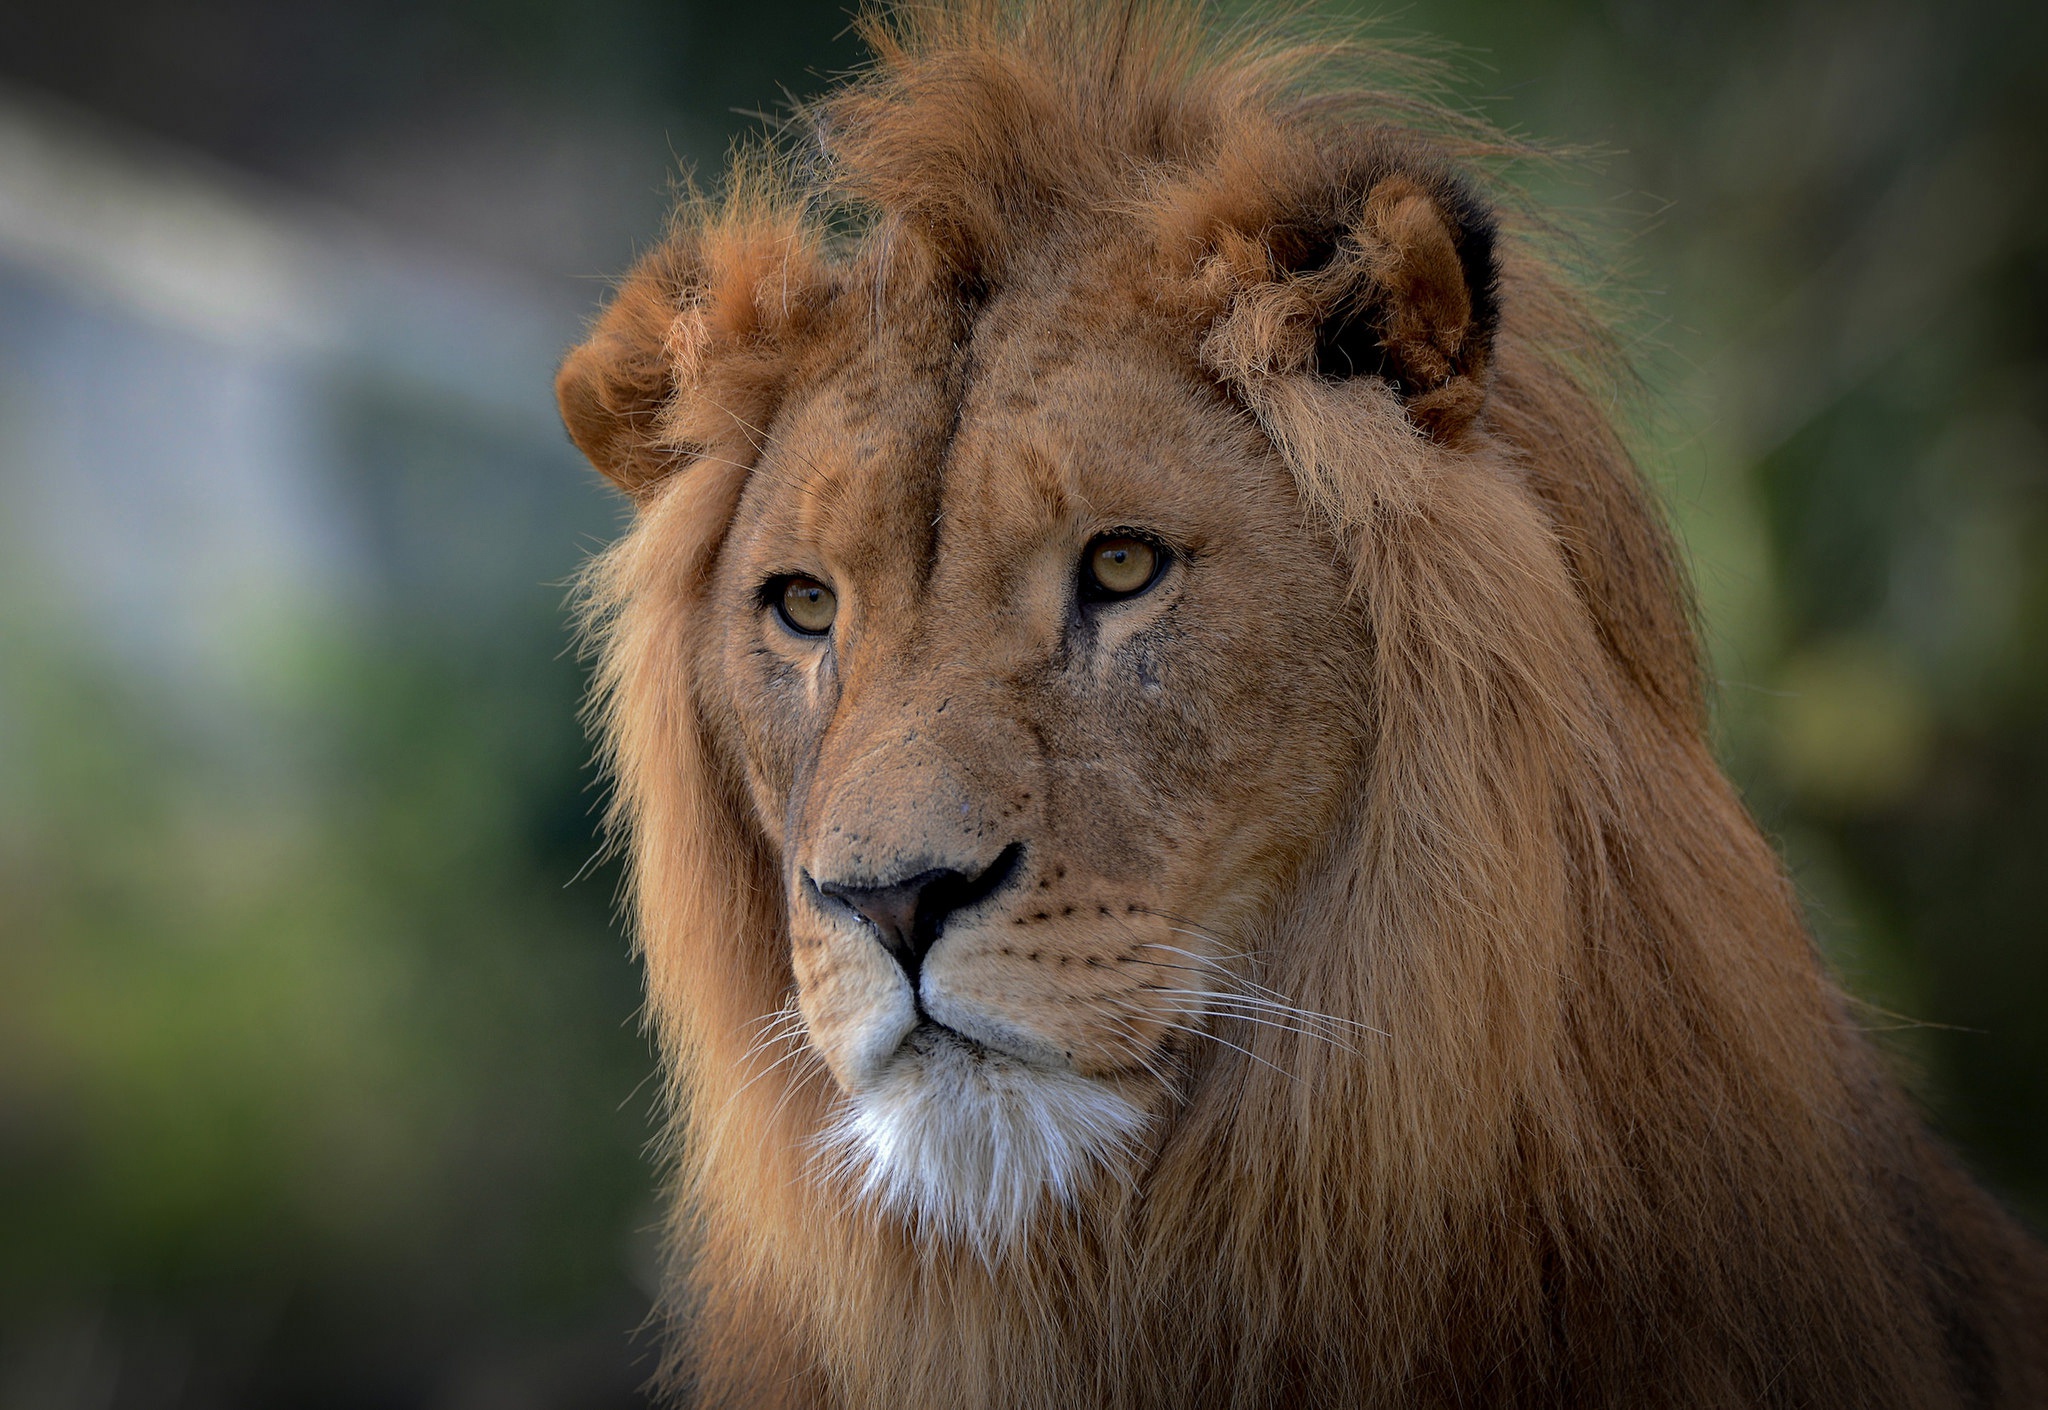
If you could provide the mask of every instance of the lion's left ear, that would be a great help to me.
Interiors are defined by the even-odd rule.
[[[1211,227],[1206,279],[1225,306],[1202,347],[1206,362],[1229,382],[1308,374],[1330,382],[1363,375],[1382,379],[1399,395],[1415,424],[1437,442],[1454,443],[1477,417],[1485,397],[1498,312],[1494,216],[1484,203],[1450,175],[1419,166],[1365,173],[1326,185],[1312,196],[1290,203],[1256,230]]]

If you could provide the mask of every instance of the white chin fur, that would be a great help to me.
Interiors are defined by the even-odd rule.
[[[1044,1200],[1069,1205],[1095,1174],[1135,1146],[1148,1120],[1144,1112],[1117,1092],[1071,1072],[1033,1067],[936,1030],[916,1031],[865,1089],[848,1099],[821,1138],[821,1153],[849,1179],[863,1200],[940,1238],[972,1244],[986,1257],[997,1255],[1023,1237]]]

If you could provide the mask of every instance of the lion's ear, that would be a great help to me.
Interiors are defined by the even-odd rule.
[[[1230,381],[1307,374],[1331,381],[1360,376],[1382,378],[1401,398],[1415,424],[1437,441],[1454,442],[1476,417],[1484,400],[1498,311],[1492,211],[1453,177],[1424,168],[1380,170],[1341,181],[1283,210],[1261,229],[1215,234],[1209,278],[1226,281],[1228,306],[1203,347],[1208,362]]]
[[[611,301],[584,342],[571,350],[556,376],[555,390],[563,422],[572,440],[600,473],[636,499],[674,470],[685,456],[665,443],[660,422],[676,393],[676,378],[667,350],[672,328],[687,313],[696,285],[683,263],[663,249],[636,268]]]
[[[827,273],[815,242],[795,219],[730,219],[722,228],[681,228],[633,269],[582,343],[570,351],[556,377],[556,396],[567,433],[596,469],[638,502],[694,459],[709,455],[750,465],[787,382],[794,342],[820,304]]]

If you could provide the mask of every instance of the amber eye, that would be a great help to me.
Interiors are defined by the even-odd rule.
[[[834,591],[816,579],[800,576],[793,576],[782,580],[779,592],[772,598],[782,619],[793,630],[804,635],[822,635],[830,630],[836,617],[837,601]]]
[[[1133,536],[1113,534],[1097,538],[1088,545],[1084,562],[1084,585],[1090,596],[1099,599],[1131,597],[1151,584],[1159,570],[1161,553],[1154,545]]]

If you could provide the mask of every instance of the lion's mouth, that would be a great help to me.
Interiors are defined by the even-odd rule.
[[[1033,1035],[992,1007],[966,1001],[926,983],[913,992],[916,1022],[897,1049],[898,1055],[956,1056],[984,1064],[1004,1064],[1036,1070],[1064,1070],[1072,1065],[1058,1048]]]
[[[965,1061],[973,1068],[988,1065],[1034,1066],[1032,1055],[1012,1050],[961,1031],[931,1017],[919,1002],[918,1022],[905,1037],[897,1052],[915,1059],[948,1058]]]
[[[919,1001],[917,1008],[918,1021],[903,1041],[901,1050],[919,1056],[929,1055],[942,1048],[956,1047],[972,1058],[984,1059],[995,1055],[995,1050],[988,1045],[930,1017]]]

